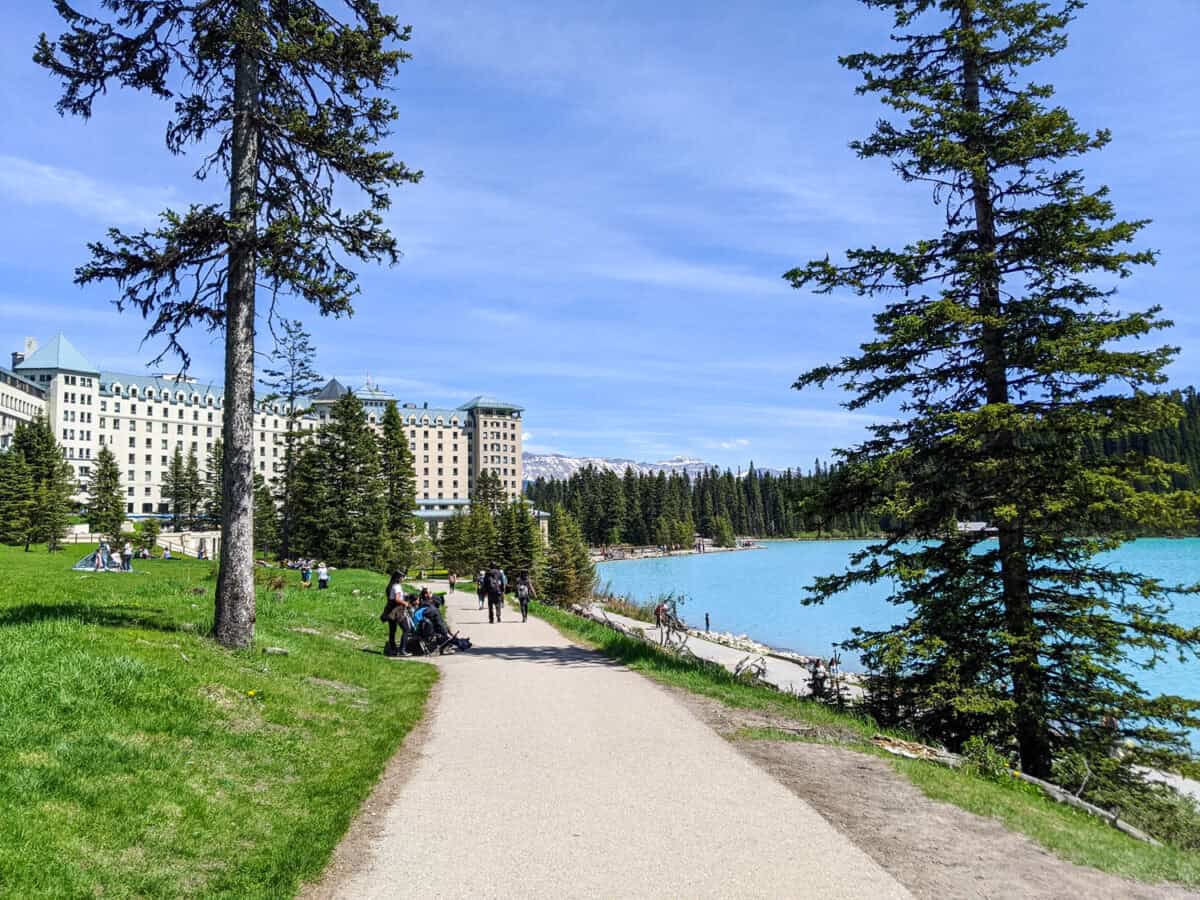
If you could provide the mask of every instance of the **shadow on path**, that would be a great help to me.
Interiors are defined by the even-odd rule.
[[[476,644],[467,652],[471,656],[489,657],[511,661],[523,661],[569,668],[589,667],[610,668],[625,668],[622,664],[595,651],[573,646],[564,647],[545,645],[523,646],[483,646]]]

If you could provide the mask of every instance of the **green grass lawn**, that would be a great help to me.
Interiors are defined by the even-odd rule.
[[[298,572],[289,572],[282,592],[260,586],[256,649],[230,653],[209,640],[215,582],[212,563],[186,560],[135,562],[135,575],[79,573],[69,567],[92,548],[82,544],[57,555],[0,546],[0,866],[0,897],[143,896],[220,896],[244,898],[290,896],[302,881],[317,876],[386,763],[419,718],[437,671],[427,664],[393,662],[358,648],[382,649],[383,575],[338,570],[328,591],[300,590]],[[264,654],[264,647],[284,647],[288,656]]]
[[[1200,854],[1171,847],[1157,847],[1132,839],[1091,816],[1052,801],[1039,789],[1019,781],[996,782],[962,770],[955,771],[930,762],[895,758],[867,742],[880,730],[870,720],[843,713],[823,705],[742,682],[720,666],[700,660],[678,658],[646,642],[630,638],[593,621],[534,602],[530,609],[565,634],[660,682],[712,698],[732,707],[765,711],[815,728],[807,738],[772,729],[744,729],[736,739],[819,740],[822,733],[835,735],[839,744],[886,758],[928,796],[998,820],[1011,829],[1024,834],[1064,859],[1126,877],[1149,881],[1171,880],[1195,887],[1200,885]]]

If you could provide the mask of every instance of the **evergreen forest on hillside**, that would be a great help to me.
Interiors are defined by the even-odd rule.
[[[589,466],[566,479],[539,479],[526,485],[526,496],[536,508],[548,510],[560,504],[579,522],[587,541],[593,545],[628,543],[638,545],[691,546],[694,533],[726,544],[731,534],[765,538],[814,537],[865,537],[890,531],[893,523],[868,508],[846,508],[829,515],[819,500],[843,472],[841,466],[815,462],[810,471],[788,470],[779,474],[750,468],[743,476],[714,468],[692,479],[684,473],[641,474],[628,467],[623,476]],[[1110,458],[1137,452],[1176,466],[1172,477],[1173,489],[1200,489],[1200,394],[1192,387],[1174,396],[1185,411],[1176,426],[1089,444],[1089,452]],[[975,517],[968,509],[959,517],[965,521]]]

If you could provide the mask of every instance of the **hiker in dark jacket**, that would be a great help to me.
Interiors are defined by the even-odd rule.
[[[503,588],[501,576],[498,566],[493,562],[485,574],[483,584],[488,603],[489,623],[500,622],[503,605]]]
[[[516,585],[516,592],[519,603],[522,618],[522,622],[526,622],[528,615],[529,601],[536,596],[528,572],[522,572],[519,576]]]

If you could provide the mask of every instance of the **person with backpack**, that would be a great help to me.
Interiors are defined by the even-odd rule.
[[[489,623],[500,622],[503,605],[503,590],[500,570],[496,564],[492,563],[484,576],[483,584],[488,603]]]
[[[384,655],[390,658],[409,656],[407,648],[409,638],[413,630],[413,625],[409,606],[403,592],[402,573],[396,569],[392,574],[385,593],[387,603],[379,619],[388,624],[389,633]],[[398,626],[402,632],[401,641],[398,647],[395,639]]]
[[[528,615],[529,601],[536,596],[530,580],[528,572],[522,572],[518,578],[516,586],[516,592],[520,608],[522,618],[522,622],[526,622]]]

